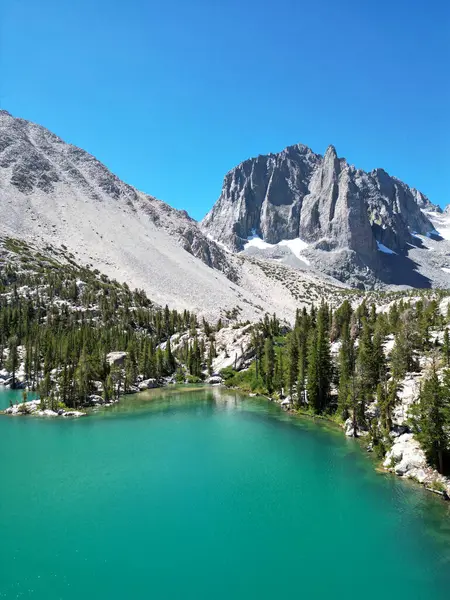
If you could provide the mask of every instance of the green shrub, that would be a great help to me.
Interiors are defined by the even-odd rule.
[[[188,375],[186,379],[186,381],[188,384],[192,384],[201,383],[202,381],[203,380],[199,377],[192,375]]]

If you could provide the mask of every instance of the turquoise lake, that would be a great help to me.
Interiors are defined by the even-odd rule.
[[[89,598],[122,599],[314,599],[450,599],[450,507],[418,486],[375,471],[374,465],[357,443],[331,427],[287,415],[270,403],[215,389],[171,390],[157,390],[125,398],[118,405],[79,420],[0,416],[0,598],[69,599]],[[8,406],[11,391],[0,390],[0,406]]]

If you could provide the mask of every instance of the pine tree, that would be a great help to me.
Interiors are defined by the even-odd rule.
[[[354,374],[354,343],[350,336],[349,324],[345,323],[342,328],[341,345],[339,352],[339,378],[338,401],[338,411],[344,421],[349,417],[349,409],[351,394],[352,379]]]
[[[207,365],[207,370],[209,375],[211,376],[213,371],[212,364],[213,366],[213,361],[216,356],[216,353],[214,341],[211,338],[208,352]]]
[[[275,361],[274,370],[273,385],[274,389],[279,395],[281,397],[283,393],[283,382],[284,378],[283,369],[283,355],[281,350],[275,352]]]
[[[108,374],[108,375],[105,382],[103,392],[103,398],[104,402],[109,402],[112,398],[113,400],[114,392],[114,387],[113,378],[111,374]]]
[[[155,353],[155,374],[157,379],[161,378],[164,374],[164,356],[163,352],[159,346],[158,346]]]
[[[415,434],[422,446],[429,460],[436,465],[440,473],[444,473],[444,453],[449,447],[449,425],[450,389],[450,371],[446,372],[443,386],[439,381],[435,368],[430,375],[424,382],[421,389],[418,404],[414,405],[410,412]]]
[[[171,374],[174,372],[176,363],[172,353],[171,347],[170,338],[169,338],[166,343],[164,354],[164,367],[167,374]]]
[[[298,404],[304,404],[305,384],[307,365],[307,338],[303,329],[299,334],[298,359],[297,392]]]
[[[377,381],[377,377],[376,368],[374,362],[374,349],[369,322],[364,318],[362,325],[362,329],[359,342],[357,357],[357,365],[360,376],[365,386],[369,391],[372,390]]]
[[[17,336],[12,336],[8,342],[8,351],[9,349],[8,358],[6,363],[6,367],[11,373],[12,378],[11,387],[14,390],[16,386],[16,373],[18,366],[18,359],[19,361],[18,352],[18,340]]]
[[[387,386],[380,383],[377,388],[377,403],[379,407],[381,416],[381,422],[382,428],[385,434],[389,434],[392,428],[392,422],[393,412],[399,401],[398,394],[400,387],[399,383],[392,377]]]
[[[410,372],[413,368],[413,349],[411,339],[407,332],[404,324],[399,325],[399,332],[396,334],[394,346],[391,357],[391,364],[394,378],[398,380],[402,379],[409,370]]]
[[[266,338],[264,348],[264,361],[265,383],[269,394],[272,394],[274,388],[273,384],[275,363],[275,356],[273,340],[271,336]]]
[[[306,386],[308,406],[312,408],[315,413],[319,413],[321,409],[319,382],[319,362],[317,338],[317,328],[312,328],[310,332],[308,343],[308,353],[307,382]]]
[[[443,344],[442,348],[442,352],[444,359],[445,364],[447,368],[450,366],[450,341],[449,330],[447,326],[444,331]],[[449,302],[449,306],[450,308],[450,304]]]
[[[75,372],[75,381],[77,393],[78,403],[83,404],[87,402],[87,398],[92,391],[93,383],[93,373],[90,360],[88,354],[84,347]]]
[[[298,374],[298,342],[296,338],[295,332],[292,332],[289,339],[288,346],[287,378],[287,385],[292,401],[293,401],[294,392]]]
[[[390,330],[395,333],[397,329],[399,322],[399,312],[398,308],[397,303],[394,303],[391,307],[389,313],[389,322]]]
[[[376,328],[375,332],[372,339],[372,349],[373,347],[372,364],[373,386],[375,386],[380,382],[385,380],[386,374],[386,359],[383,346],[384,342],[384,336],[379,328]]]
[[[318,371],[318,386],[320,411],[326,410],[328,406],[330,395],[330,388],[332,376],[332,370],[330,350],[329,331],[329,315],[327,305],[323,304],[318,312],[317,325],[317,349]]]
[[[356,361],[356,366],[357,384],[359,392],[359,401],[358,405],[359,409],[358,416],[358,420],[359,424],[365,424],[365,412],[366,405],[372,402],[378,380],[374,358],[374,349],[372,340],[370,327],[365,317],[362,322],[362,329],[360,337]]]

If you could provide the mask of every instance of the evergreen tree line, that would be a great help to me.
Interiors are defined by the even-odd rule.
[[[12,387],[17,386],[16,375],[23,357],[26,381],[30,389],[39,391],[44,405],[54,408],[62,403],[67,407],[74,408],[86,403],[90,395],[96,392],[96,382],[102,383],[104,401],[108,401],[130,390],[140,376],[146,379],[168,376],[178,373],[179,380],[189,374],[199,378],[206,367],[210,370],[215,353],[213,341],[207,347],[196,337],[199,324],[196,315],[186,310],[181,312],[155,306],[141,290],[131,291],[126,284],[122,285],[88,269],[46,263],[44,269],[37,270],[36,263],[31,263],[26,270],[6,265],[0,272],[0,368],[6,368],[12,374]],[[106,355],[112,351],[126,351],[127,355],[123,367],[109,365]],[[172,334],[188,332],[188,339],[177,353],[172,352],[170,340]],[[203,320],[203,331],[213,340],[215,328]]]
[[[354,310],[346,299],[336,311],[324,302],[317,308],[297,310],[294,328],[283,335],[277,316],[267,317],[254,329],[252,343],[256,361],[245,374],[225,373],[229,385],[244,385],[255,391],[283,397],[288,396],[295,407],[317,414],[325,414],[344,421],[349,419],[355,436],[360,429],[369,430],[373,443],[382,455],[388,448],[394,411],[399,401],[398,395],[403,379],[408,372],[420,371],[419,357],[433,351],[437,357],[432,375],[423,384],[411,423],[432,463],[442,470],[450,443],[450,413],[447,409],[450,378],[446,370],[441,382],[438,376],[439,368],[450,366],[450,345],[447,325],[450,320],[450,311],[445,317],[440,314],[437,299],[424,299],[414,302],[401,300],[393,303],[388,311],[378,311],[373,303],[370,307],[364,301]],[[384,347],[389,334],[394,335],[394,343],[391,353],[386,353]],[[443,331],[442,342],[433,341],[432,330]],[[374,415],[366,409],[377,399],[377,411]],[[339,342],[337,355],[332,356],[331,343]]]

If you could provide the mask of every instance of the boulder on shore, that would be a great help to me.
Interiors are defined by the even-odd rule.
[[[344,427],[345,435],[348,437],[355,437],[366,436],[368,433],[367,431],[357,428],[356,432],[356,436],[355,435],[353,420],[349,417],[345,422]]]
[[[422,479],[422,472],[427,466],[425,454],[421,448],[419,442],[413,438],[413,434],[409,433],[404,433],[396,437],[391,448],[387,453],[384,461],[383,466],[394,471],[397,475]]]
[[[91,394],[88,399],[88,403],[94,405],[103,403],[103,397],[96,394]]]
[[[139,390],[142,391],[149,389],[153,389],[159,387],[157,379],[151,378],[150,378],[139,383]]]
[[[7,380],[11,378],[11,373],[5,369],[0,369],[0,380]]]

